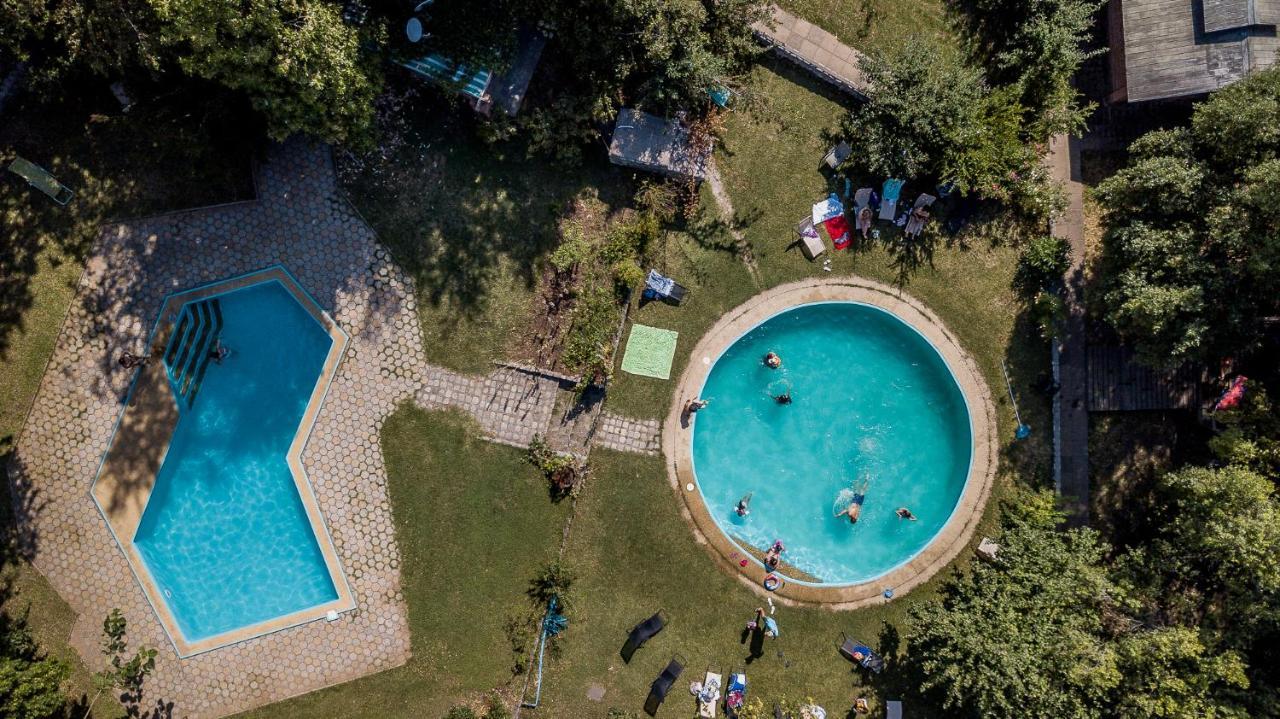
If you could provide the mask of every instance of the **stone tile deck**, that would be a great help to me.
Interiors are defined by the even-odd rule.
[[[92,668],[102,663],[98,648],[102,617],[118,606],[129,621],[131,643],[160,648],[155,674],[146,683],[142,707],[172,701],[176,716],[214,717],[242,711],[400,665],[410,657],[409,633],[379,431],[386,417],[404,400],[429,408],[456,407],[473,414],[492,441],[525,447],[534,434],[545,433],[555,410],[559,384],[554,378],[503,367],[485,376],[467,376],[428,364],[423,354],[413,285],[338,192],[328,150],[298,140],[275,148],[259,174],[259,200],[126,222],[105,227],[87,265],[8,471],[25,546],[34,564],[78,614],[71,641]],[[180,660],[89,494],[118,418],[133,374],[116,363],[122,352],[145,353],[147,337],[167,294],[277,264],[285,267],[352,338],[301,457],[358,606],[335,622],[313,622]]]
[[[781,55],[828,82],[860,99],[865,99],[868,85],[860,67],[864,57],[861,52],[842,43],[833,34],[774,5],[770,6],[773,22],[759,22],[754,24],[752,29],[757,37]]]

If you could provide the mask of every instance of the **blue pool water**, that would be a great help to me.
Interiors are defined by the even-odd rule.
[[[187,641],[199,640],[337,599],[337,593],[285,459],[334,340],[282,285],[272,280],[218,296],[223,322],[221,340],[231,353],[221,364],[210,363],[191,408],[183,407],[166,456],[133,541]]]
[[[694,417],[693,446],[694,470],[704,501],[722,530],[740,543],[764,550],[777,538],[785,542],[784,560],[825,584],[851,584],[881,576],[921,551],[948,520],[965,486],[971,456],[971,432],[967,408],[958,385],[936,350],[914,330],[883,310],[855,303],[824,303],[799,306],[769,319],[739,339],[715,363],[700,395],[711,403]],[[848,502],[840,493],[862,478],[869,482],[862,513],[855,526],[834,513]],[[750,512],[744,519],[734,512],[737,501],[751,491]],[[783,359],[782,369],[768,369],[761,360],[771,350]],[[794,403],[779,406],[772,396],[789,387]],[[907,506],[919,520],[899,520],[895,511]]]

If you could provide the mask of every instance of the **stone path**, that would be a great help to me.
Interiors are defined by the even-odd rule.
[[[657,455],[661,450],[661,423],[658,419],[640,420],[625,417],[606,411],[602,416],[594,441],[596,445],[618,451],[652,455]]]
[[[88,261],[8,471],[25,554],[78,615],[70,639],[92,670],[100,667],[100,621],[113,608],[120,608],[129,622],[131,644],[158,647],[156,671],[146,682],[142,710],[171,702],[177,716],[217,718],[398,666],[410,658],[409,630],[379,431],[386,417],[407,399],[427,408],[457,407],[473,415],[491,440],[522,447],[551,423],[563,380],[504,366],[484,376],[466,376],[425,362],[413,284],[339,193],[328,150],[296,140],[274,148],[258,175],[258,200],[105,226]],[[302,460],[358,607],[332,622],[313,622],[179,660],[89,493],[133,376],[116,363],[122,352],[142,353],[162,302],[169,293],[278,264],[283,265],[352,338],[304,450]],[[601,435],[601,445],[653,453],[658,425],[617,420]]]
[[[1051,141],[1049,160],[1053,178],[1062,184],[1067,197],[1067,206],[1063,214],[1053,220],[1051,229],[1054,236],[1067,240],[1070,246],[1070,264],[1065,277],[1066,322],[1052,346],[1055,378],[1060,388],[1054,399],[1054,469],[1055,487],[1063,498],[1070,523],[1083,526],[1089,522],[1089,501],[1087,363],[1083,265],[1085,252],[1083,224],[1083,187],[1079,177],[1080,155],[1078,141],[1059,134]]]
[[[774,5],[771,6],[772,22],[758,22],[753,25],[753,31],[759,39],[784,57],[800,65],[813,74],[860,99],[865,99],[868,85],[860,67],[864,57],[861,52],[842,43],[833,34]]]

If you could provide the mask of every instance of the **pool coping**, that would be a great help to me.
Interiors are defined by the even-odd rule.
[[[980,369],[941,320],[918,300],[893,287],[855,276],[804,280],[782,285],[762,293],[724,314],[698,341],[676,387],[673,402],[663,426],[662,443],[669,483],[682,500],[682,512],[700,543],[707,546],[718,563],[759,594],[777,597],[788,603],[821,605],[833,609],[854,609],[880,604],[900,596],[924,582],[953,561],[971,541],[989,498],[997,465],[997,425],[995,405]],[[968,478],[953,513],[931,541],[913,558],[877,578],[862,583],[827,586],[786,582],[771,594],[762,587],[767,573],[761,563],[750,559],[718,525],[704,503],[693,470],[691,439],[696,413],[685,427],[681,415],[684,402],[697,396],[717,358],[742,335],[770,317],[797,306],[824,302],[858,302],[885,311],[921,334],[938,351],[964,396],[970,418],[972,449]],[[746,567],[739,566],[738,560],[749,559]]]
[[[166,295],[148,341],[150,360],[135,374],[90,491],[91,496],[180,659],[233,644],[354,609],[357,605],[304,467],[301,456],[350,339],[346,332],[327,314],[284,266],[274,265],[263,269]],[[196,640],[186,640],[133,540],[180,416],[161,359],[182,307],[190,302],[269,282],[278,282],[327,333],[332,342],[285,458],[313,533],[338,596],[334,600],[233,630]],[[142,466],[140,471],[113,472],[115,464],[131,460]],[[124,506],[119,506],[117,495],[122,491],[126,496]],[[159,417],[148,416],[159,411]]]

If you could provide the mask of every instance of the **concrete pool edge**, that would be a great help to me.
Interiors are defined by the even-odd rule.
[[[172,293],[164,299],[147,344],[150,357],[162,354],[181,310],[187,303],[264,283],[277,282],[321,326],[332,342],[285,459],[335,590],[337,597],[327,602],[216,635],[190,640],[186,639],[133,540],[177,424],[178,411],[162,362],[148,362],[136,373],[89,493],[180,659],[327,617],[329,613],[352,611],[357,605],[304,467],[301,456],[351,338],[281,264],[256,271]],[[113,459],[129,454],[137,465],[139,447],[145,454],[139,476],[122,479],[110,471]],[[165,410],[157,424],[141,420],[142,426],[130,431],[130,415],[147,411],[138,407],[143,397]],[[117,507],[121,493],[127,496],[124,508]]]
[[[797,306],[825,302],[856,302],[883,310],[921,334],[941,356],[964,396],[971,423],[971,462],[965,486],[950,518],[927,545],[911,559],[877,578],[862,583],[833,586],[810,585],[788,582],[771,595],[791,602],[822,605],[835,609],[853,609],[885,602],[884,589],[890,589],[899,597],[930,578],[960,555],[972,538],[989,497],[997,465],[996,414],[990,391],[978,367],[938,318],[919,301],[887,285],[855,277],[813,279],[782,285],[764,292],[724,314],[698,341],[675,389],[674,400],[663,425],[662,443],[668,478],[674,490],[682,497],[683,512],[698,542],[708,546],[718,563],[760,594],[768,594],[761,585],[766,573],[758,561],[749,561],[746,568],[737,565],[745,552],[724,532],[706,508],[693,471],[691,435],[693,418],[688,427],[682,426],[680,413],[685,401],[697,395],[720,354],[746,332],[771,317]],[[694,491],[686,491],[687,484],[694,484]]]

